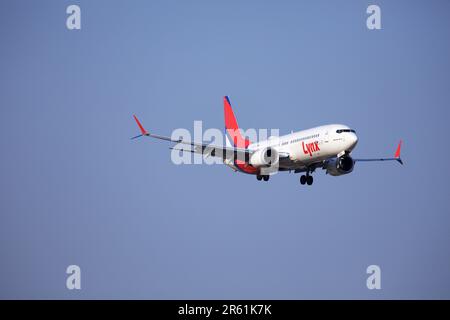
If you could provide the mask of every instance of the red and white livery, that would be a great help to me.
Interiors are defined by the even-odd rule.
[[[313,181],[312,173],[318,168],[333,176],[338,176],[351,173],[356,162],[369,161],[396,161],[403,165],[400,155],[402,141],[400,141],[393,157],[384,158],[354,159],[351,154],[357,144],[358,140],[355,130],[345,125],[337,124],[324,125],[278,137],[271,137],[265,141],[253,142],[242,135],[235,117],[229,98],[224,96],[224,105],[225,128],[228,135],[226,146],[219,146],[189,141],[175,140],[169,137],[153,134],[147,131],[135,116],[133,116],[141,132],[138,136],[133,137],[132,139],[144,136],[165,140],[190,147],[187,149],[179,149],[185,151],[201,154],[205,156],[220,157],[224,163],[235,171],[255,175],[258,180],[268,181],[271,175],[279,171],[286,171],[298,173],[304,173],[300,178],[300,184],[312,185]]]

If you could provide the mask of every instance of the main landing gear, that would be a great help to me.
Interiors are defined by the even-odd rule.
[[[300,182],[303,186],[306,182],[307,185],[312,185],[313,183],[313,176],[311,175],[310,174],[308,170],[306,173],[306,175],[302,175],[300,178]]]
[[[268,181],[270,177],[269,175],[257,175],[256,177],[258,181],[265,180],[263,181]]]

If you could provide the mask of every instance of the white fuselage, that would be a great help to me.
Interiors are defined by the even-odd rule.
[[[277,150],[281,154],[285,153],[289,155],[290,161],[284,165],[280,163],[281,166],[287,169],[294,169],[303,167],[309,164],[335,157],[346,152],[351,152],[356,145],[358,140],[355,131],[344,125],[336,124],[326,125],[296,132],[286,135],[278,137],[271,137],[267,140],[251,144],[247,147],[251,150],[258,150],[264,148],[270,147]]]

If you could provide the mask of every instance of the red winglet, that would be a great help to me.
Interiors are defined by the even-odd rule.
[[[394,157],[396,158],[400,158],[400,154],[401,150],[402,141],[401,139],[396,150]]]
[[[138,126],[139,127],[142,134],[143,135],[149,135],[149,132],[147,132],[138,119],[134,114],[133,116]]]

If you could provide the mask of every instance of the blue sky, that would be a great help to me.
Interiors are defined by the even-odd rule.
[[[450,244],[447,160],[450,152],[447,141],[450,72],[449,1],[130,1],[1,1],[0,6],[0,106],[1,187],[0,218],[0,298],[58,298],[233,299],[382,298],[450,298]],[[192,129],[194,120],[202,120],[205,128],[223,128],[223,95],[229,95],[240,125],[244,128],[280,128],[280,134],[328,123],[344,123],[357,130],[359,141],[354,157],[392,156],[399,138],[403,138],[403,168],[396,163],[359,163],[352,174],[334,178],[317,171],[313,187],[300,186],[297,174],[278,174],[265,184],[251,176],[235,173],[225,166],[173,166],[167,143],[145,139],[129,141],[138,131],[131,114],[137,114],[148,129],[167,136],[176,128]],[[82,269],[82,290],[67,291],[65,268],[74,263]],[[79,4],[82,14],[82,30],[70,31],[66,28],[66,6]],[[378,3],[382,16],[382,30],[371,31],[366,28],[366,7]],[[381,266],[381,290],[366,289],[366,267],[373,264]]]

